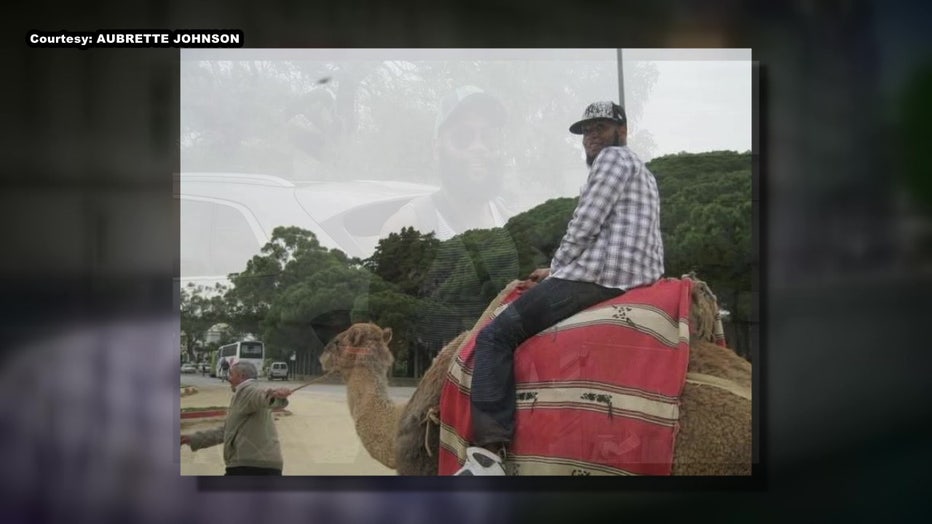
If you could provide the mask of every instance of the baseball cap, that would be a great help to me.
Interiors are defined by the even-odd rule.
[[[582,119],[571,125],[569,129],[571,133],[579,135],[583,134],[582,127],[584,123],[594,120],[605,119],[613,121],[619,124],[626,124],[626,115],[623,107],[611,101],[598,101],[589,105],[584,112]]]
[[[478,87],[471,85],[465,85],[457,88],[445,96],[441,101],[434,128],[435,136],[439,135],[440,129],[455,115],[466,108],[472,108],[490,117],[492,121],[500,125],[505,122],[505,108],[499,99]]]

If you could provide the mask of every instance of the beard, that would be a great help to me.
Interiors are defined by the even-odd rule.
[[[619,147],[627,144],[622,143],[620,136],[616,129],[614,138],[612,144],[609,145],[611,146]],[[598,153],[595,155],[586,155],[586,161],[587,167],[591,167]],[[602,151],[600,149],[599,153]]]
[[[449,194],[457,197],[479,201],[489,201],[500,194],[503,186],[503,167],[498,159],[490,160],[482,163],[481,168],[475,172],[470,172],[469,166],[461,160],[447,155],[440,154],[438,159],[439,163],[439,172],[442,186]]]

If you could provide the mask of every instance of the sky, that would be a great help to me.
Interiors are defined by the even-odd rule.
[[[646,101],[640,122],[632,122],[631,126],[644,128],[650,131],[656,145],[653,157],[682,151],[699,152],[714,150],[732,150],[741,152],[751,150],[753,121],[752,74],[751,50],[625,50],[624,61],[648,60],[657,68],[658,78]]]
[[[753,105],[752,58],[751,49],[623,49],[622,54],[628,87],[632,81],[626,73],[640,62],[648,62],[659,72],[656,81],[644,100],[633,100],[631,90],[626,88],[626,105],[640,103],[644,106],[640,119],[629,123],[629,134],[643,129],[650,132],[655,147],[639,152],[645,160],[670,153],[721,150],[747,151],[752,148]],[[182,57],[187,60],[250,59],[308,60],[330,61],[337,63],[348,60],[401,59],[412,61],[427,60],[513,60],[517,62],[566,61],[587,61],[604,63],[607,69],[614,69],[618,49],[319,49],[269,50],[251,49],[217,50],[184,49]],[[594,96],[618,100],[617,73],[613,71],[607,82],[593,89]]]

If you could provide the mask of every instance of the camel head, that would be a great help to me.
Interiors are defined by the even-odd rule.
[[[691,272],[681,278],[691,280],[693,284],[691,294],[691,311],[690,316],[691,336],[696,339],[714,343],[714,331],[715,325],[720,319],[720,310],[716,297],[706,283],[696,278],[695,273]]]
[[[390,369],[394,359],[389,349],[388,344],[392,337],[392,328],[382,328],[372,323],[357,323],[337,335],[328,343],[320,357],[320,361],[325,372],[338,371],[345,376],[349,375],[353,369],[362,366],[386,375]]]

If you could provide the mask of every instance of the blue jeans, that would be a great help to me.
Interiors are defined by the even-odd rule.
[[[513,434],[516,405],[516,397],[513,354],[516,348],[528,338],[589,307],[622,294],[624,290],[604,287],[593,283],[572,281],[550,277],[525,292],[479,333],[474,350],[474,368],[471,389],[471,399],[474,446],[492,446],[510,442]]]

